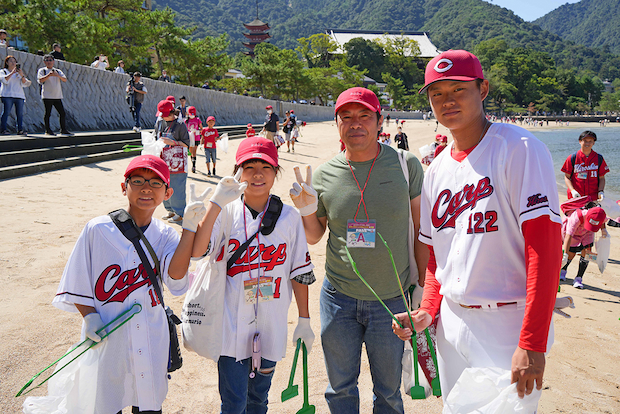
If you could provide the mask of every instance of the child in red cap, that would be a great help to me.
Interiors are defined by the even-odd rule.
[[[563,218],[562,227],[563,251],[562,268],[560,274],[560,280],[565,281],[568,266],[577,253],[581,253],[578,272],[574,280],[573,287],[583,290],[583,277],[589,262],[585,257],[590,252],[594,242],[594,236],[597,231],[601,230],[603,237],[607,237],[608,233],[605,227],[606,217],[605,211],[600,207],[595,207],[588,209],[577,209],[568,216]]]
[[[202,129],[201,134],[201,142],[204,146],[206,158],[206,163],[208,170],[208,176],[211,176],[210,162],[214,163],[213,164],[213,175],[216,176],[216,157],[217,153],[216,148],[216,141],[219,140],[219,132],[214,127],[216,122],[214,116],[209,116],[206,121],[208,126]]]
[[[256,134],[256,132],[251,123],[248,123],[247,126],[246,134],[246,138],[250,138],[255,136]]]
[[[68,412],[83,412],[82,408],[96,402],[97,412],[118,413],[128,405],[133,406],[133,412],[161,413],[162,404],[167,394],[167,373],[169,354],[169,330],[166,316],[132,243],[123,234],[107,214],[90,220],[79,237],[64,270],[53,305],[62,310],[81,313],[83,317],[82,340],[88,339],[99,344],[90,351],[92,357],[97,359],[97,376],[80,375],[79,387],[75,386],[65,395]],[[161,265],[158,279],[168,287],[169,292],[176,296],[184,294],[188,286],[187,272],[191,253],[190,249],[177,249],[178,244],[192,246],[198,223],[203,216],[205,208],[202,202],[208,191],[188,205],[184,212],[183,231],[180,239],[177,231],[152,216],[157,207],[172,196],[173,190],[170,186],[170,171],[163,159],[150,155],[140,155],[131,161],[125,172],[121,189],[128,202],[127,211],[151,245]],[[141,305],[141,311],[133,316],[130,323],[122,325],[103,340],[105,333],[99,329],[136,304]],[[83,392],[83,389],[96,389],[96,401],[92,394]]]
[[[197,117],[196,112],[196,108],[193,106],[188,106],[187,111],[188,118],[185,122],[190,138],[190,144],[189,151],[191,156],[192,164],[192,173],[196,173],[196,157],[197,147],[200,143],[201,136],[202,124],[201,120]]]
[[[212,269],[219,273],[215,277],[225,277],[223,320],[221,327],[221,346],[210,357],[218,363],[219,387],[222,413],[240,413],[252,406],[251,412],[267,412],[267,398],[276,363],[285,356],[287,336],[287,316],[292,297],[295,294],[300,319],[293,335],[294,342],[301,338],[310,352],[314,338],[308,310],[308,285],[315,281],[300,214],[295,208],[282,204],[278,197],[270,193],[279,169],[278,152],[272,141],[261,137],[252,137],[241,141],[236,156],[234,176],[224,177],[217,186],[208,206],[206,215],[199,226],[193,248],[193,257],[216,255]],[[258,232],[263,221],[280,204],[281,210],[272,232]],[[229,268],[227,263],[236,250],[250,239],[249,246]],[[226,246],[224,231],[229,231],[229,242]],[[260,349],[260,355],[252,359],[254,349]],[[229,223],[226,230],[222,223]]]

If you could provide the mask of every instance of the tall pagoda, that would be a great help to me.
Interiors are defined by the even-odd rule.
[[[242,33],[248,40],[247,42],[243,42],[243,45],[251,50],[244,52],[247,55],[254,57],[254,48],[259,44],[271,37],[267,31],[271,28],[268,24],[261,21],[258,17],[258,0],[257,2],[256,19],[249,23],[244,23],[244,27],[251,33]]]

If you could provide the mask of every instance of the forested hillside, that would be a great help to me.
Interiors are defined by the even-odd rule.
[[[583,0],[577,3],[563,5],[533,22],[544,29],[556,34],[567,40],[587,46],[607,48],[614,53],[620,54],[620,0]]]
[[[327,0],[272,0],[258,2],[258,14],[260,19],[270,24],[271,43],[281,48],[293,49],[299,45],[296,39],[324,32],[327,28],[377,30],[429,31],[431,40],[441,49],[464,48],[471,50],[481,41],[496,38],[504,38],[510,47],[524,47],[549,53],[559,67],[591,71],[603,79],[620,78],[620,58],[600,48],[590,48],[567,41],[543,29],[536,24],[526,22],[511,11],[480,0],[356,0],[331,1]],[[198,26],[193,38],[226,33],[230,39],[229,52],[233,53],[246,50],[241,43],[245,39],[242,34],[244,30],[243,23],[252,21],[256,16],[256,2],[251,0],[155,0],[156,8],[170,7],[177,12],[178,23],[189,26]],[[620,25],[620,19],[607,19],[599,17],[580,33],[597,33],[598,27],[614,20],[615,25]],[[579,5],[590,3],[617,7],[620,0],[583,0]],[[574,14],[574,18],[587,19],[586,11]],[[607,16],[618,15],[616,10],[608,12]],[[614,41],[620,42],[620,36],[615,36]]]

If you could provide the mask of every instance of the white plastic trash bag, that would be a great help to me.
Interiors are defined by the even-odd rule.
[[[419,149],[421,156],[421,163],[425,165],[430,165],[434,158],[434,151],[435,149],[433,144],[429,144],[424,146],[419,148]]]
[[[414,360],[412,347],[409,341],[405,341],[405,344],[402,361],[402,381],[405,393],[411,396],[411,389],[415,384],[415,378],[413,370],[413,366]],[[424,386],[425,396],[427,399],[432,393],[432,389],[425,376],[424,372],[418,364],[417,368],[418,372],[419,385]]]
[[[603,209],[608,217],[617,218],[615,217],[620,217],[620,205],[616,202],[609,198],[604,198],[603,200],[599,202],[600,205]]]
[[[141,152],[142,155],[149,155],[160,156],[165,144],[162,140],[156,140],[154,135],[150,132],[146,131],[141,131],[141,137],[143,148]]]
[[[601,237],[596,241],[595,245],[597,256],[596,262],[602,275],[606,267],[609,258],[610,252],[611,237],[609,235],[606,237]]]
[[[510,413],[531,414],[536,412],[538,404],[542,391],[535,388],[530,395],[525,395],[523,399],[519,398],[516,389],[516,383],[510,385],[511,377],[511,371],[498,368],[467,368],[463,372],[447,397],[444,403],[443,414],[506,414]]]
[[[225,153],[229,152],[228,151],[229,143],[229,138],[228,133],[224,133],[216,143],[217,148]]]

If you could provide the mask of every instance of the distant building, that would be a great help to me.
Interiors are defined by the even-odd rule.
[[[259,44],[265,41],[271,37],[268,32],[270,30],[270,26],[266,23],[262,22],[258,17],[258,5],[256,19],[248,24],[244,23],[244,27],[251,33],[242,33],[248,40],[247,42],[242,42],[244,46],[251,50],[244,52],[247,55],[254,57],[254,48]]]
[[[405,37],[414,40],[418,43],[420,50],[419,58],[433,58],[441,52],[432,43],[427,32],[388,31],[347,30],[333,29],[327,29],[326,32],[339,47],[336,53],[344,53],[344,45],[354,38],[362,38],[366,40],[373,40],[385,37]]]
[[[226,79],[245,78],[245,77],[241,71],[237,69],[231,68],[233,69],[230,69],[222,76]]]

